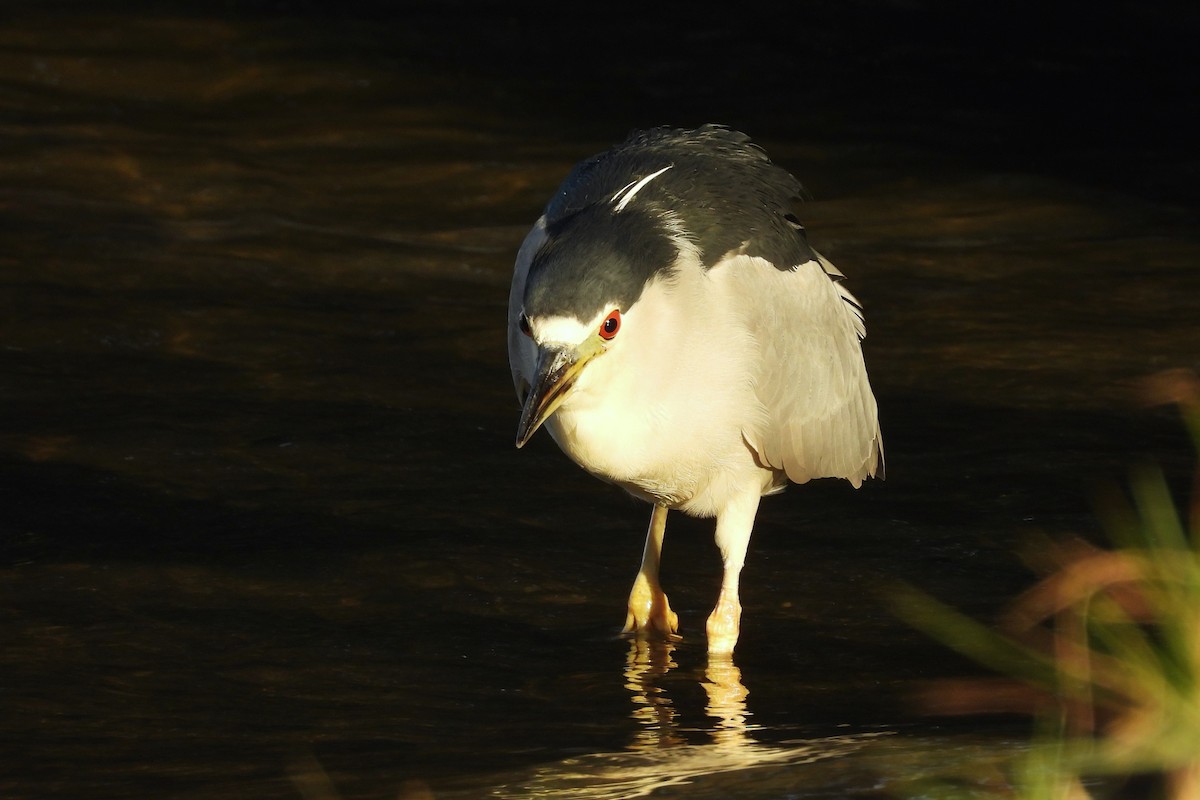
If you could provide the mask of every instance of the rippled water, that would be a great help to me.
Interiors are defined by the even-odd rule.
[[[892,7],[868,29],[853,28],[854,13],[817,5],[816,51],[805,104],[777,102],[795,55],[766,33],[743,60],[697,67],[696,53],[729,52],[744,28],[701,27],[640,65],[599,63],[562,45],[570,22],[433,6],[402,15],[364,5],[168,11],[147,5],[101,14],[60,4],[13,13],[0,32],[0,377],[0,698],[0,793],[7,797],[756,797],[903,796],[907,783],[957,764],[986,764],[1019,746],[1022,729],[1005,720],[924,720],[906,702],[909,681],[970,670],[887,614],[885,587],[903,579],[981,615],[1027,584],[1012,547],[1035,530],[1094,532],[1089,493],[1143,453],[1184,475],[1189,455],[1172,413],[1139,407],[1136,382],[1159,369],[1197,366],[1200,243],[1188,181],[1196,167],[1173,138],[1124,140],[1132,125],[1114,121],[1086,147],[1071,146],[1072,119],[1094,96],[1035,117],[1011,96],[931,110],[988,69],[1016,71],[1024,87],[1069,69],[1031,59],[982,67],[961,50],[883,48]],[[647,510],[572,468],[543,435],[518,454],[502,325],[514,248],[569,166],[640,125],[710,119],[744,126],[811,188],[805,221],[815,244],[846,272],[868,311],[867,355],[888,441],[888,481],[863,487],[811,484],[764,503],[744,577],[744,630],[734,666],[707,663],[701,630],[720,576],[708,522],[672,519],[663,576],[685,631],[680,644],[639,645],[615,637],[639,554]],[[968,70],[904,104],[890,90],[928,80],[938,59]],[[579,48],[597,48],[622,28],[610,19],[577,34]],[[876,46],[849,75],[836,71],[858,35]],[[647,18],[648,36],[666,42],[673,20]],[[1096,63],[1126,63],[1078,45]]]

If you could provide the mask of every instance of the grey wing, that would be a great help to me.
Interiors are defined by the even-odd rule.
[[[508,351],[513,380],[519,401],[523,403],[536,367],[537,350],[533,341],[520,332],[518,320],[523,308],[525,284],[530,266],[536,253],[547,237],[544,215],[535,224],[525,238],[519,250],[515,263],[508,308]]]
[[[842,273],[818,254],[814,259],[783,273],[763,267],[749,269],[746,279],[763,285],[756,287],[759,308],[752,316],[762,358],[754,382],[766,414],[754,430],[744,431],[747,440],[765,464],[785,472],[790,481],[800,483],[819,477],[845,478],[858,487],[864,478],[882,473],[882,441],[876,404],[867,375],[860,342],[866,333],[861,306],[840,282]]]

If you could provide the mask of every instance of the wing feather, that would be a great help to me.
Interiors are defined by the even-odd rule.
[[[801,483],[820,477],[846,478],[858,487],[864,478],[881,473],[882,445],[876,402],[870,386],[860,345],[866,329],[861,307],[841,282],[841,273],[821,256],[782,272],[763,259],[736,255],[717,266],[734,285],[731,295],[742,302],[742,318],[757,340],[761,357],[752,379],[764,412],[742,433],[763,464],[784,472],[791,481]]]

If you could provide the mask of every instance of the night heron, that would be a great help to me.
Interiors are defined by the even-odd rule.
[[[668,509],[716,519],[715,538],[725,567],[719,597],[706,626],[710,654],[731,653],[738,639],[741,610],[737,588],[760,497],[818,477],[845,478],[856,486],[882,470],[881,432],[860,344],[866,333],[862,308],[842,284],[843,274],[811,247],[792,207],[802,192],[799,182],[741,134],[717,125],[692,130],[656,129],[632,134],[626,141],[574,167],[518,250],[510,298],[508,346],[514,383],[523,406],[515,444],[520,448],[543,425],[566,454],[588,472],[654,505],[641,565],[630,595],[625,633],[674,635],[678,621],[657,578]]]

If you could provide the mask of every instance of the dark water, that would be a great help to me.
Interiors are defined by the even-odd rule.
[[[1200,246],[1196,210],[1189,8],[1119,6],[1084,17],[991,18],[919,4],[812,5],[804,31],[700,12],[684,30],[670,16],[603,14],[581,28],[555,10],[441,4],[397,10],[317,3],[107,8],[47,4],[6,11],[0,31],[0,687],[0,795],[7,797],[898,797],[940,771],[980,773],[1021,746],[1013,720],[930,721],[907,705],[910,682],[972,669],[890,617],[885,588],[899,578],[983,616],[1029,583],[1013,549],[1036,531],[1097,533],[1089,502],[1096,485],[1145,455],[1185,478],[1191,455],[1173,413],[1139,406],[1137,381],[1160,369],[1197,366]],[[720,577],[709,523],[672,519],[663,574],[686,635],[677,645],[640,645],[616,638],[648,511],[571,467],[544,436],[515,452],[516,410],[503,349],[507,281],[516,244],[570,165],[644,124],[728,121],[753,133],[812,190],[805,221],[814,243],[847,273],[868,310],[867,358],[883,413],[889,480],[864,487],[812,484],[764,503],[743,581],[744,631],[734,665],[707,664],[701,630]]]

